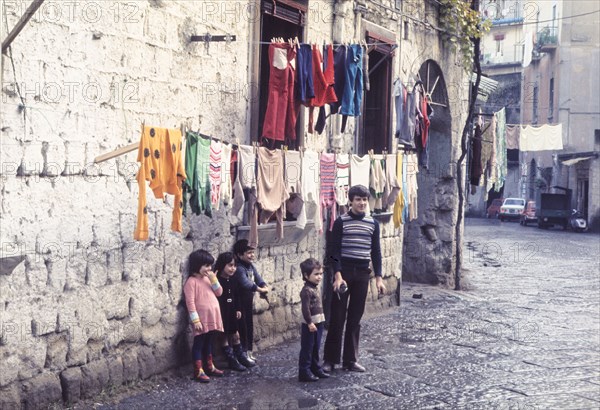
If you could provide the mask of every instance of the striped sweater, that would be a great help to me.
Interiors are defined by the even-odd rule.
[[[342,272],[342,264],[347,265],[352,265],[359,268],[368,268],[371,260],[373,263],[373,268],[376,276],[382,276],[382,260],[380,244],[380,232],[379,223],[370,216],[362,215],[356,215],[350,211],[336,219],[330,237],[328,253],[332,259],[334,270]]]

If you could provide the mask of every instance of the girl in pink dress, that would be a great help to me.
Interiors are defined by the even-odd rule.
[[[214,259],[206,250],[196,250],[189,255],[189,276],[185,283],[183,291],[192,326],[194,337],[192,352],[194,364],[194,379],[201,382],[206,383],[210,381],[209,375],[217,377],[223,376],[223,372],[215,367],[212,356],[212,344],[214,332],[223,332],[223,324],[217,297],[222,294],[222,289],[215,274],[212,270]]]

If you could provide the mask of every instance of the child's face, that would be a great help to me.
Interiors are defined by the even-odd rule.
[[[253,249],[249,249],[251,250],[247,250],[244,254],[240,255],[239,256],[240,260],[246,263],[252,263],[255,259],[255,250]]]
[[[205,276],[210,272],[212,272],[212,266],[209,264],[205,265],[204,265],[200,268],[199,275],[201,276]]]
[[[354,214],[358,214],[365,213],[368,202],[368,198],[366,197],[354,196],[350,204],[351,209]]]
[[[236,265],[234,260],[231,261],[231,262],[224,266],[222,273],[221,271],[222,276],[227,277],[227,278],[233,276],[236,270]]]
[[[323,269],[321,268],[315,268],[307,278],[307,281],[313,284],[317,285],[322,281],[323,273]]]

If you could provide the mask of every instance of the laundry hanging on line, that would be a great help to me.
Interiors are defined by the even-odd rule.
[[[250,227],[251,242],[258,247],[258,223],[267,223],[272,215],[276,215],[278,237],[283,238],[282,222],[287,211],[291,211],[292,217],[297,217],[297,225],[302,228],[307,224],[307,209],[314,209],[315,213],[310,216],[317,230],[321,231],[324,219],[331,223],[336,217],[338,208],[344,209],[342,203],[337,200],[338,193],[347,200],[347,190],[352,178],[352,184],[359,183],[375,191],[378,211],[383,212],[396,206],[398,197],[402,190],[400,181],[389,176],[397,174],[397,154],[387,154],[361,157],[357,155],[320,153],[309,150],[295,151],[243,145],[232,145],[192,131],[186,132],[185,151],[180,130],[144,126],[140,142],[138,158],[141,164],[138,180],[140,187],[138,218],[134,236],[138,240],[147,240],[149,235],[146,199],[146,185],[148,180],[155,197],[163,199],[165,193],[174,195],[172,231],[182,232],[182,212],[191,209],[194,214],[212,217],[212,212],[222,204],[231,206],[233,215],[237,215],[245,203]],[[416,177],[412,178],[407,171],[406,192],[410,192],[410,196],[402,197],[401,206],[411,206],[410,219],[416,218]],[[417,168],[416,154],[401,154],[407,157],[406,162]],[[279,176],[276,183],[271,179],[272,174]],[[273,173],[274,167],[283,171]]]
[[[545,124],[544,125],[538,126],[527,125],[520,128],[520,141],[519,146],[521,151],[534,151],[557,150],[563,150],[562,135],[562,124],[553,125]]]

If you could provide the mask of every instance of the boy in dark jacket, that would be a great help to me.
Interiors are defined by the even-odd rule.
[[[311,382],[316,381],[320,378],[326,378],[330,376],[323,371],[319,364],[319,353],[321,342],[323,326],[325,319],[319,290],[318,286],[322,279],[323,275],[322,265],[312,257],[300,263],[301,272],[305,283],[300,293],[302,310],[304,322],[301,326],[301,349],[299,357],[299,381],[304,382]]]
[[[255,363],[255,358],[252,352],[253,348],[253,301],[255,292],[258,292],[266,296],[269,290],[267,285],[262,278],[252,262],[255,260],[255,249],[249,246],[247,239],[241,239],[235,243],[233,249],[237,262],[237,267],[235,275],[239,285],[241,308],[241,318],[239,322],[240,327],[239,329],[242,346],[248,350],[247,355],[251,363]]]

